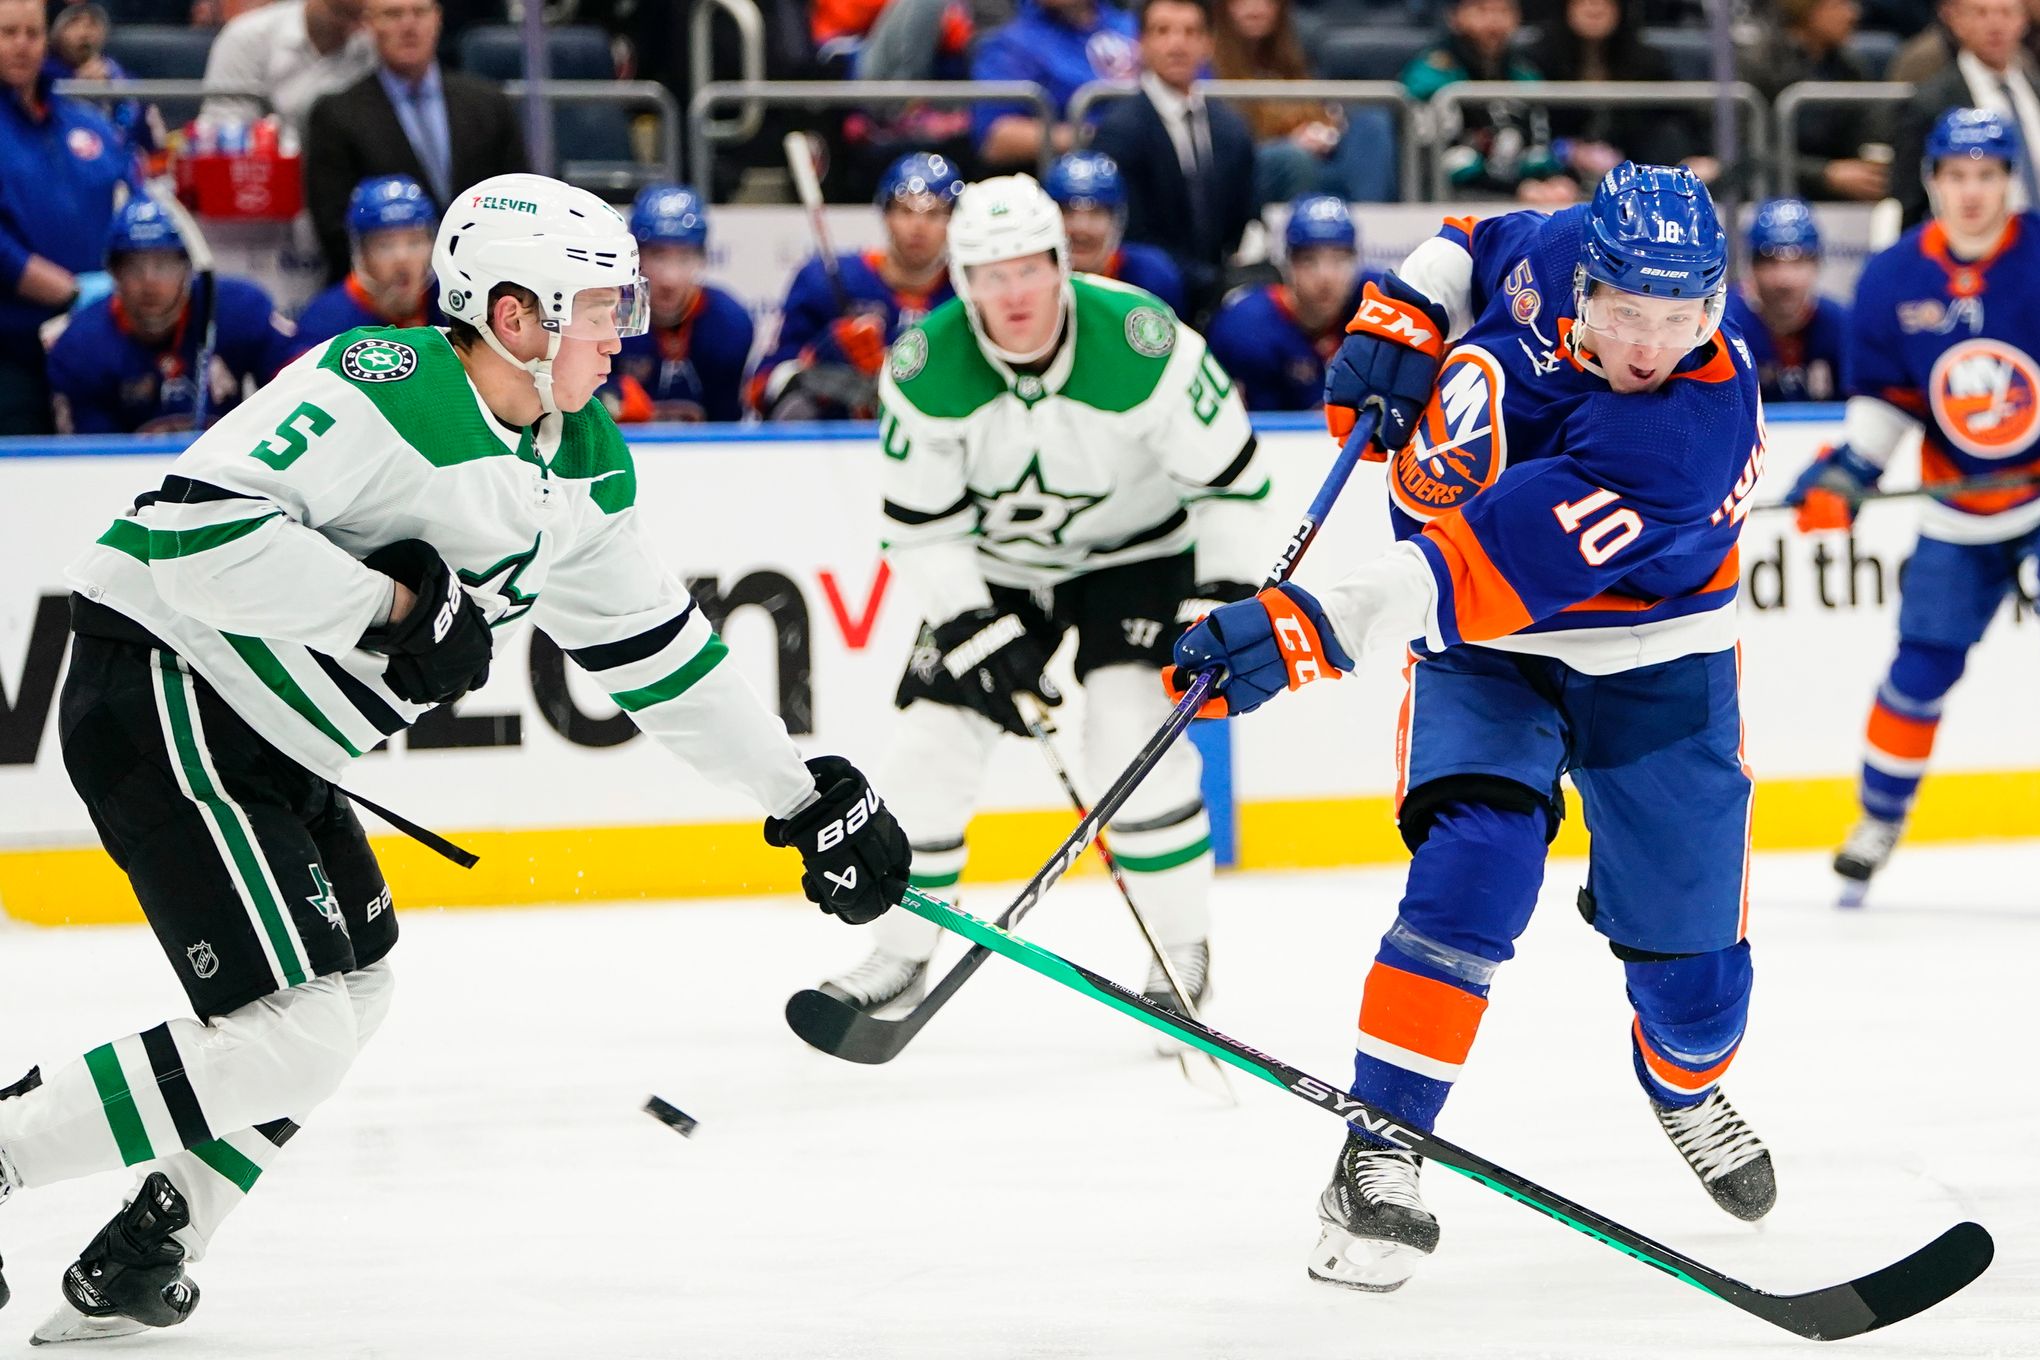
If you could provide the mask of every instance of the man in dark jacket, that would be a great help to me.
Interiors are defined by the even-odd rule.
[[[1158,246],[1172,257],[1182,274],[1193,325],[1209,315],[1225,291],[1225,268],[1247,225],[1261,210],[1252,193],[1254,154],[1252,134],[1238,112],[1197,92],[1194,83],[1213,55],[1209,0],[1145,0],[1140,9],[1139,41],[1144,70],[1137,95],[1118,101],[1100,124],[1093,145],[1116,160],[1126,183],[1128,206],[1125,239]]]
[[[1740,75],[1770,101],[1786,87],[1804,81],[1866,81],[1872,74],[1845,46],[1856,30],[1859,12],[1857,0],[1780,0],[1778,33],[1766,30],[1762,40],[1745,48],[1738,56]],[[1877,201],[1889,190],[1889,165],[1862,156],[1864,144],[1886,141],[1890,109],[1869,110],[1858,104],[1815,104],[1798,115],[1796,122],[1796,184],[1788,187],[1805,198]]]
[[[310,113],[305,152],[307,205],[333,282],[346,275],[350,260],[346,213],[350,194],[360,181],[378,175],[405,174],[423,185],[441,214],[459,189],[494,176],[529,169],[520,124],[510,101],[494,83],[459,73],[442,73],[434,52],[442,25],[438,0],[369,0],[365,13],[378,53],[378,69],[349,87],[318,100]]]

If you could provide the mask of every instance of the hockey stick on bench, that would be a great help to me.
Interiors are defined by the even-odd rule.
[[[1962,1222],[1896,1263],[1839,1284],[1795,1295],[1775,1294],[1747,1285],[1444,1139],[1400,1125],[1384,1111],[1348,1095],[1340,1085],[1318,1079],[1186,1017],[1159,1007],[1133,992],[1050,951],[910,888],[900,907],[972,940],[977,948],[1004,955],[1032,971],[1097,1000],[1342,1118],[1350,1125],[1473,1180],[1760,1319],[1812,1340],[1839,1340],[1899,1322],[1950,1297],[1976,1279],[1991,1263],[1994,1247],[1988,1231],[1974,1222]]]
[[[895,1019],[879,1019],[817,989],[803,989],[790,997],[784,1012],[790,1028],[808,1044],[842,1059],[867,1064],[885,1063],[897,1055],[985,961],[992,951],[981,944],[971,948],[911,1011]],[[1085,848],[1185,730],[1218,681],[1217,670],[1197,674],[1164,723],[995,922],[1003,928],[1017,923],[1081,856]],[[1378,424],[1378,412],[1363,413],[1264,583],[1270,587],[1289,579],[1357,465]]]

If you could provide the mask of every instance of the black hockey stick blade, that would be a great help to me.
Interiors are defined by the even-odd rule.
[[[802,989],[790,997],[784,1010],[788,1025],[797,1036],[816,1049],[845,1060],[872,1066],[893,1060],[959,988],[992,955],[989,949],[973,946],[920,1002],[905,1014],[891,1020],[864,1013],[851,1004],[816,989]]]
[[[1890,1325],[1941,1302],[1974,1281],[1991,1262],[1994,1246],[1980,1225],[1963,1222],[1896,1263],[1842,1284],[1795,1295],[1780,1295],[1754,1288],[1434,1133],[1402,1126],[1392,1115],[1290,1065],[1200,1023],[1148,1002],[1146,998],[1061,956],[910,888],[901,906],[1066,987],[1110,1006],[1337,1116],[1349,1125],[1478,1183],[1753,1316],[1811,1340],[1838,1340]]]

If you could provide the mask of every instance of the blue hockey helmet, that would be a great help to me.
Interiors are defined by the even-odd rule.
[[[1749,250],[1753,258],[1785,260],[1818,259],[1822,250],[1821,236],[1809,205],[1801,199],[1785,197],[1767,200],[1758,206],[1748,233]]]
[[[1955,108],[1944,113],[1936,120],[1925,141],[1922,171],[1923,178],[1930,177],[1940,162],[1947,158],[1965,156],[1971,159],[1994,159],[2003,163],[2008,171],[2016,172],[2022,155],[2020,136],[2013,121],[1994,111],[1972,108]]]
[[[1575,281],[1575,316],[1606,335],[1611,328],[1588,313],[1593,284],[1647,297],[1696,301],[1690,346],[1699,346],[1715,333],[1726,305],[1728,255],[1726,238],[1704,183],[1688,168],[1645,165],[1625,161],[1602,178],[1586,211]],[[1659,343],[1685,342],[1687,336],[1666,334]]]
[[[405,175],[392,174],[366,178],[356,185],[349,198],[346,221],[349,235],[357,240],[380,231],[408,228],[421,228],[429,232],[437,230],[438,213],[431,199],[415,180]]]
[[[953,163],[943,156],[935,153],[910,153],[895,161],[882,178],[875,197],[876,205],[883,210],[896,202],[932,197],[942,207],[950,207],[963,189],[964,182]]]
[[[1043,186],[1053,200],[1062,208],[1091,208],[1108,210],[1117,215],[1125,214],[1127,202],[1124,180],[1116,161],[1106,153],[1093,150],[1080,150],[1065,154],[1052,165]]]
[[[187,251],[175,222],[157,202],[145,196],[131,197],[114,216],[110,225],[105,252],[109,267],[116,256],[143,251],[173,251],[181,253]]]
[[[649,185],[636,196],[629,219],[630,232],[642,244],[663,244],[706,248],[708,229],[707,205],[693,187],[677,184]]]
[[[1285,232],[1285,245],[1288,253],[1317,248],[1335,248],[1356,252],[1358,248],[1358,235],[1345,199],[1335,195],[1317,194],[1298,197],[1292,202]]]

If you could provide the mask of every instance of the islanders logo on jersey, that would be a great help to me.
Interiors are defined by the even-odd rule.
[[[1409,444],[1398,455],[1389,485],[1394,502],[1411,516],[1427,521],[1460,507],[1494,482],[1507,465],[1505,431],[1501,416],[1505,382],[1505,371],[1490,353],[1478,346],[1468,345],[1454,350],[1443,366],[1433,395]]]
[[[1938,425],[1957,449],[1979,459],[2003,459],[2026,453],[2040,433],[2040,366],[2022,350],[2002,340],[1980,336],[1951,346],[1935,362],[1928,381],[1928,402]]]

